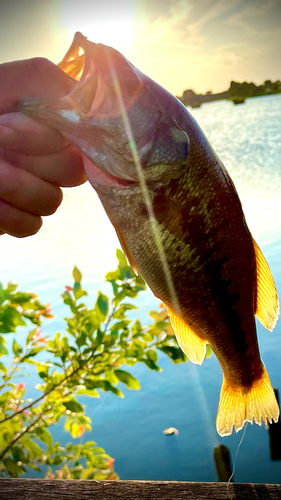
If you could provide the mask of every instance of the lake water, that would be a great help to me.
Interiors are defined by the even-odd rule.
[[[220,442],[228,446],[233,457],[241,437],[242,432],[222,439],[214,429],[222,377],[221,370],[214,355],[204,361],[201,368],[190,363],[174,365],[163,355],[159,355],[162,372],[154,373],[142,365],[133,367],[132,372],[141,382],[141,391],[124,390],[125,398],[121,399],[103,392],[99,400],[86,398],[81,401],[87,405],[87,414],[92,417],[93,431],[83,436],[83,440],[94,440],[116,459],[115,468],[121,479],[216,481],[216,475],[212,457],[212,449]],[[93,189],[88,184],[65,192],[64,203],[55,215],[45,219],[43,228],[38,235],[20,241],[5,235],[0,240],[1,282],[18,281],[21,290],[36,292],[42,301],[51,303],[56,319],[47,323],[44,332],[51,335],[64,327],[63,318],[68,312],[60,297],[66,284],[72,284],[71,272],[75,264],[83,272],[83,284],[90,293],[89,301],[93,303],[98,289],[109,292],[103,278],[105,273],[116,268],[115,250],[119,244],[116,236]],[[230,173],[239,193],[249,227],[268,260],[281,296],[281,121],[281,95],[249,99],[245,104],[237,106],[225,101],[207,104],[192,112]],[[281,483],[281,461],[271,462],[268,431],[263,427],[248,425],[236,461],[235,482]],[[273,386],[281,390],[281,319],[272,334],[257,323],[261,356],[268,370]],[[148,321],[148,310],[158,307],[158,300],[148,291],[140,298],[138,315],[145,325]],[[54,438],[66,443],[72,438],[58,426],[53,431]],[[179,430],[178,436],[165,436],[162,431],[171,425]]]

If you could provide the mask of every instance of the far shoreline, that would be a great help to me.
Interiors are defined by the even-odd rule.
[[[224,100],[228,100],[232,102],[236,105],[243,104],[247,98],[258,97],[279,94],[281,93],[281,81],[279,80],[274,82],[267,80],[261,85],[257,86],[252,82],[248,83],[248,82],[239,83],[232,80],[229,89],[223,92],[213,94],[211,90],[204,94],[198,94],[191,89],[185,90],[182,95],[176,97],[186,106],[190,106],[193,108],[199,108],[203,104],[216,101]]]

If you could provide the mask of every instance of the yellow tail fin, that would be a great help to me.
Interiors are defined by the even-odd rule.
[[[257,424],[261,425],[263,419],[265,424],[278,421],[280,411],[275,395],[265,368],[262,378],[254,382],[250,389],[240,388],[235,388],[230,385],[224,377],[223,381],[220,396],[218,412],[216,422],[217,432],[222,436],[226,436],[231,434],[234,426],[236,432],[242,429],[246,420],[252,424],[254,419]]]

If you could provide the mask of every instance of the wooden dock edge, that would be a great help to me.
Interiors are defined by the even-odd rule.
[[[24,479],[0,479],[0,500],[118,500],[122,499],[141,500],[147,499],[154,500],[239,500],[274,500],[281,499],[281,484],[276,484],[208,483],[168,481],[122,481],[66,480]]]

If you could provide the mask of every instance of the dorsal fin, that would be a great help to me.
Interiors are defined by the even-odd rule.
[[[192,330],[191,326],[187,324],[172,311],[171,309],[167,308],[170,318],[172,327],[173,327],[179,345],[191,362],[197,364],[201,365],[205,357],[206,351],[206,341],[201,338]]]
[[[271,331],[274,329],[279,315],[279,300],[274,280],[272,274],[265,258],[255,240],[253,241],[256,259],[257,277],[257,296],[256,309],[255,313],[259,320],[263,325],[266,328]]]

